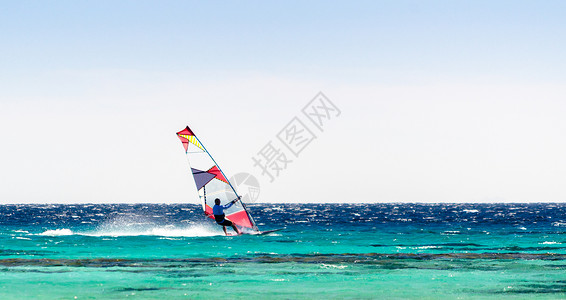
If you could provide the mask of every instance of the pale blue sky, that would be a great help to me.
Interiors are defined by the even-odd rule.
[[[0,203],[25,202],[196,202],[196,193],[174,132],[189,123],[228,173],[255,172],[251,159],[319,91],[323,91],[344,112],[274,183],[262,182],[261,202],[354,202],[565,201],[566,147],[563,136],[566,125],[565,1],[111,1],[0,1],[0,136],[1,140]]]
[[[554,80],[563,73],[564,61],[559,59],[565,46],[563,35],[565,27],[563,19],[566,4],[562,1],[356,1],[158,1],[4,1],[0,13],[0,25],[2,29],[2,73],[47,70],[105,68],[191,72],[234,71],[254,71],[319,77],[323,74],[332,79],[344,81],[344,73],[355,77],[387,71],[397,72],[426,70],[438,76],[468,76],[488,73],[498,76],[514,76],[542,80]]]

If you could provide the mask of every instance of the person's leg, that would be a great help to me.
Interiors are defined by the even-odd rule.
[[[241,233],[237,227],[233,224],[232,223],[232,227],[237,234],[240,235]]]
[[[227,235],[228,235],[227,231],[226,226],[223,226],[223,230],[226,236]]]

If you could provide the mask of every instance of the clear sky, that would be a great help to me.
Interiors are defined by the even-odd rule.
[[[72,1],[0,1],[0,203],[164,202],[169,203],[197,203],[197,195],[176,131],[190,124],[227,174],[249,172],[261,181],[260,202],[529,202],[566,201],[566,38],[566,1],[101,1]],[[271,183],[251,159],[287,125],[302,109],[321,90],[342,112],[327,122],[317,136]]]

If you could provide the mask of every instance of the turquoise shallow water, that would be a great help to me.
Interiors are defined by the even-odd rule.
[[[366,299],[375,298],[398,299],[489,299],[500,298],[519,299],[534,298],[549,299],[566,298],[566,204],[357,204],[251,205],[251,210],[262,229],[287,228],[271,235],[228,237],[222,235],[221,228],[206,220],[197,205],[0,205],[0,299],[42,298],[47,299],[101,299],[137,298],[144,299],[208,298],[222,296],[233,298],[258,297],[280,299]]]

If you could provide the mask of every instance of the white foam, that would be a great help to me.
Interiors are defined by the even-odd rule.
[[[410,247],[413,249],[438,249],[442,247],[437,246],[420,246],[418,247]]]
[[[128,228],[118,229],[114,228],[112,229],[104,228],[88,232],[74,232],[71,230],[66,228],[51,230],[38,234],[44,236],[60,236],[77,235],[99,237],[112,237],[135,236],[150,236],[173,237],[202,237],[224,235],[222,232],[203,226],[192,226],[181,228],[175,228],[171,226],[152,226],[144,228]]]
[[[561,244],[561,243],[553,241],[546,241],[541,244],[550,245],[556,245]]]
[[[44,232],[39,234],[39,235],[48,236],[60,236],[73,235],[74,233],[69,229],[64,228],[62,229],[48,230]]]
[[[321,264],[321,268],[328,269],[344,269],[348,267],[345,265],[341,265],[325,264]]]
[[[142,215],[121,215],[108,220],[92,231],[82,233],[83,235],[94,236],[114,237],[131,236],[150,236],[173,237],[201,237],[223,235],[223,232],[217,228],[207,227],[201,224],[183,225],[166,225],[156,224],[152,218]]]
[[[192,226],[181,228],[177,228],[170,226],[151,226],[144,228],[118,229],[104,228],[96,231],[82,234],[92,236],[110,236],[114,237],[125,236],[151,236],[174,237],[201,237],[222,235],[224,234],[203,226]]]

